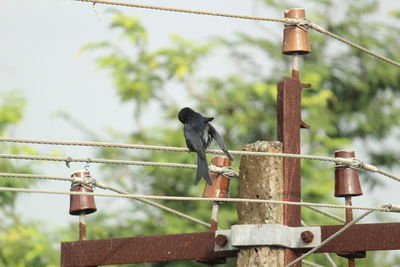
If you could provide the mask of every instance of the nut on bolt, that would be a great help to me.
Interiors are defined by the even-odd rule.
[[[215,244],[221,247],[223,247],[227,244],[228,240],[228,239],[226,235],[222,235],[220,234],[216,236],[215,240]]]
[[[301,239],[306,243],[310,243],[312,242],[314,238],[314,234],[310,231],[303,231],[301,234]]]

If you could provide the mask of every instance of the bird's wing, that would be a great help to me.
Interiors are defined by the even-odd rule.
[[[210,122],[210,121],[214,120],[214,117],[203,117],[203,122],[206,123]]]
[[[205,159],[206,158],[205,154],[205,150],[204,150],[200,135],[195,131],[191,130],[193,129],[187,128],[185,126],[184,132],[186,141],[188,148],[194,151],[198,154],[201,159]]]
[[[219,134],[214,127],[210,124],[209,125],[209,130],[210,134],[212,137],[218,144],[224,152],[228,158],[232,161],[233,161],[233,159],[229,152],[228,152],[223,140]]]

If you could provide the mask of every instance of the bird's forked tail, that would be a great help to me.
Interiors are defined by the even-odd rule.
[[[194,183],[194,185],[197,185],[202,177],[204,177],[205,181],[210,185],[212,184],[209,174],[208,169],[207,159],[206,158],[202,159],[202,158],[198,156],[198,162],[196,176]]]

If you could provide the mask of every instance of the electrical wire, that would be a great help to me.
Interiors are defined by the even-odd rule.
[[[80,183],[85,184],[87,180],[87,179],[80,177],[69,177],[57,176],[39,175],[29,174],[11,173],[0,173],[0,177],[9,178],[19,178],[36,179],[51,180],[64,181],[68,181],[72,183]]]
[[[0,191],[7,192],[35,193],[42,194],[69,195],[85,195],[103,197],[128,198],[133,199],[139,198],[142,199],[168,200],[175,201],[212,201],[236,203],[240,202],[257,203],[277,204],[301,206],[309,206],[325,208],[348,209],[361,210],[365,210],[387,212],[400,212],[400,205],[394,204],[386,204],[379,207],[357,206],[352,206],[332,204],[319,203],[303,202],[296,202],[275,200],[259,199],[237,198],[210,198],[194,197],[172,196],[141,195],[133,194],[116,194],[102,193],[80,192],[67,192],[63,191],[41,190],[21,188],[9,187],[0,187]]]
[[[311,22],[308,26],[313,29],[321,33],[331,37],[350,46],[374,57],[385,62],[393,65],[397,67],[400,67],[400,63],[381,55],[374,52],[355,43],[350,41],[327,30],[316,24],[312,23]]]
[[[127,165],[150,166],[163,167],[186,168],[195,169],[198,167],[195,165],[175,163],[150,162],[144,161],[118,160],[109,159],[83,158],[60,157],[44,156],[19,155],[15,154],[0,154],[0,158],[5,159],[17,159],[26,160],[49,161],[58,161],[65,162],[68,164],[72,162],[82,162],[90,164],[91,163],[112,164]]]
[[[282,153],[263,152],[251,151],[240,151],[230,150],[230,154],[234,155],[278,157],[279,158],[291,158],[323,161],[334,162],[339,166],[343,166],[358,169],[363,169],[371,172],[375,172],[400,182],[400,177],[384,170],[382,170],[375,166],[353,158],[332,157],[311,155]],[[119,148],[166,151],[181,152],[189,152],[188,148],[180,147],[160,146],[136,144],[125,144],[101,142],[93,142],[78,141],[73,142],[63,141],[38,140],[6,137],[0,137],[0,142],[22,143],[54,145],[77,146],[89,146],[98,147]],[[51,157],[19,156],[11,154],[0,154],[0,158],[35,160],[48,160],[70,162],[74,161],[79,162],[113,164],[122,164],[148,166],[168,167],[187,168],[197,168],[197,166],[193,165],[173,163],[161,163],[138,161],[109,160],[99,159],[92,159],[88,158],[84,159],[71,159],[70,157],[60,158]],[[225,154],[222,150],[209,149],[205,152],[215,154]],[[225,168],[225,173],[223,169],[219,171],[230,178],[229,170]],[[237,175],[233,174],[233,176],[239,177]]]
[[[96,3],[102,4],[131,7],[149,9],[185,13],[203,15],[215,16],[232,18],[252,20],[265,21],[285,23],[285,25],[291,25],[306,26],[322,34],[326,35],[352,47],[370,55],[378,59],[395,66],[400,68],[400,63],[381,55],[374,52],[370,50],[333,33],[314,23],[307,19],[278,18],[273,18],[252,16],[231,14],[198,10],[187,9],[148,5],[106,0],[76,0],[74,1],[87,2],[98,4]]]
[[[304,22],[304,19],[277,18],[270,18],[254,16],[233,14],[215,12],[198,10],[178,8],[159,6],[148,5],[142,4],[123,2],[116,1],[102,0],[75,0],[82,2],[87,2],[99,4],[112,5],[130,7],[167,11],[182,13],[194,14],[201,15],[215,16],[231,18],[253,20],[266,21],[286,23],[291,23],[295,24]]]
[[[42,161],[52,161],[65,162],[69,168],[69,163],[74,162],[83,162],[88,164],[91,163],[109,164],[130,165],[144,166],[167,167],[182,168],[197,169],[197,165],[176,163],[153,162],[143,161],[120,160],[106,159],[79,158],[63,157],[41,156],[22,155],[12,154],[0,154],[0,158],[7,159],[35,160]],[[223,175],[229,178],[237,178],[239,175],[235,171],[228,167],[222,167],[211,165],[209,167],[209,171]]]
[[[4,137],[0,137],[0,142],[21,143],[52,145],[77,146],[91,146],[96,147],[119,148],[146,150],[152,150],[176,152],[189,152],[189,149],[184,147],[177,147],[154,145],[132,144],[126,144],[116,143],[81,141],[40,140],[16,138]],[[367,164],[355,159],[336,157],[319,156],[311,155],[299,154],[279,153],[267,152],[247,151],[229,150],[229,153],[233,155],[248,156],[262,156],[284,158],[290,158],[314,160],[334,162],[339,165],[345,165],[354,168],[366,168],[371,171],[376,171],[374,166]],[[224,154],[223,150],[211,149],[207,149],[205,152],[213,154]]]
[[[145,150],[172,151],[170,152],[189,152],[189,148],[179,147],[175,147],[154,145],[132,144],[108,143],[104,142],[70,141],[61,141],[39,140],[4,137],[0,137],[0,142],[22,143],[54,145],[77,146],[89,146],[98,147],[119,148],[123,148]],[[279,153],[268,152],[246,151],[230,150],[229,153],[233,155],[250,156],[262,156],[284,158],[306,159],[311,160],[327,161],[334,162],[339,165],[345,165],[354,168],[365,168],[371,171],[375,171],[376,167],[362,162],[356,159],[333,157],[320,156],[299,154]],[[223,150],[207,149],[206,152],[213,154],[224,154]],[[188,168],[194,168],[195,164]]]
[[[317,208],[309,206],[306,207],[314,211],[330,218],[342,223],[345,223],[346,222],[345,219],[344,219],[329,212],[321,210]]]

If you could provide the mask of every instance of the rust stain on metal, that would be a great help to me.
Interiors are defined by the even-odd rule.
[[[86,240],[86,226],[85,224],[80,222],[79,225],[79,240]]]
[[[218,228],[218,223],[217,221],[212,219],[210,225],[211,223],[210,231],[215,232]]]
[[[96,240],[92,240],[69,242],[63,242],[61,245],[61,267],[94,266],[148,262],[158,262],[197,259],[221,259],[227,257],[235,257],[238,251],[214,252],[215,240],[215,232],[203,232],[198,233],[170,235],[150,236]]]
[[[209,175],[212,182],[212,184],[210,185],[206,184],[203,194],[203,197],[208,198],[229,198],[230,195],[229,191],[230,179],[222,175],[216,173],[210,172]],[[212,164],[219,167],[226,167],[231,166],[231,162],[228,158],[219,156],[214,156],[212,159],[211,164]]]
[[[303,231],[301,234],[301,239],[306,243],[310,243],[312,242],[314,238],[314,234],[310,231]]]
[[[396,250],[400,249],[400,223],[378,223],[376,224],[356,224],[317,251],[319,253],[326,252],[345,253],[348,251],[356,251],[356,255],[362,256],[363,251],[388,250]],[[344,226],[336,225],[334,226],[321,226],[322,241],[326,239],[333,234],[342,228]]]
[[[228,239],[226,235],[220,235],[222,234],[218,235],[217,235],[215,239],[215,244],[221,247],[223,247],[227,244],[228,240]]]
[[[287,153],[300,154],[300,124],[301,120],[300,113],[300,104],[301,84],[297,78],[292,78],[284,77],[283,82],[278,83],[278,108],[277,112],[278,130],[278,140],[283,143],[283,152]],[[284,200],[289,201],[300,201],[300,159],[294,159],[286,158],[283,160],[284,164]],[[292,205],[285,205],[285,224],[291,226],[300,226],[300,207]]]
[[[349,208],[346,208],[345,212],[346,218],[346,224],[350,223],[353,219],[353,210]],[[345,199],[345,205],[348,206],[352,206],[352,200],[351,196],[346,196]]]
[[[301,119],[301,91],[303,87],[298,78],[298,74],[292,78],[286,77],[285,76],[282,82],[278,83],[278,103],[277,108],[278,136],[278,140],[283,143],[283,152],[285,153],[300,154],[300,131],[302,122]],[[300,159],[295,159],[283,158],[284,184],[284,200],[298,202],[301,200],[301,186],[300,175],[301,177],[300,163]],[[288,205],[284,205],[284,224],[290,226],[301,226],[301,210],[300,206]],[[294,250],[286,249],[285,252],[285,265],[291,262],[302,255]],[[299,264],[295,266],[300,266]]]
[[[299,72],[296,70],[292,70],[292,77],[284,77],[282,82],[278,83],[277,121],[278,125],[277,130],[277,139],[283,143],[283,153],[300,154],[301,145],[300,138],[300,128],[310,128],[310,126],[303,122],[301,118],[301,92],[303,88],[310,87],[310,84],[302,84],[299,79]],[[284,178],[284,200],[298,202],[301,200],[301,183],[300,179],[301,175],[300,160],[297,159],[283,158]],[[284,205],[284,224],[290,226],[301,226],[301,210],[300,206],[288,205]],[[285,264],[290,263],[301,255],[290,249],[285,249]],[[301,264],[296,264],[297,267]]]
[[[236,257],[237,251],[214,252],[215,240],[215,232],[202,232],[200,233],[139,237],[96,240],[92,240],[69,242],[63,242],[61,245],[61,267],[96,266],[118,264],[126,264],[146,262],[171,261],[197,259],[204,259],[215,262],[220,261],[227,257]],[[378,224],[356,224],[333,240],[318,250],[317,253],[332,252],[339,253],[349,251],[362,251],[385,250],[400,250],[400,223],[380,223]],[[321,226],[322,241],[325,240],[344,226],[339,225],[332,226]],[[295,251],[301,253],[307,251],[307,249],[299,249]]]

